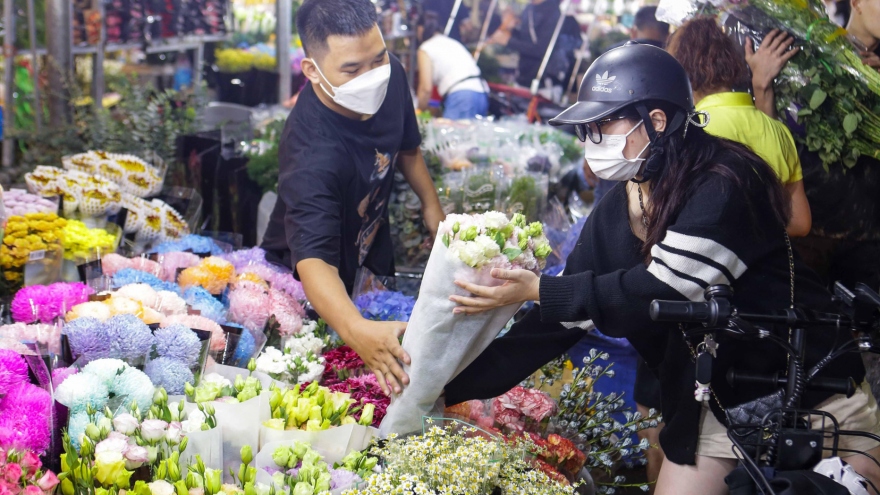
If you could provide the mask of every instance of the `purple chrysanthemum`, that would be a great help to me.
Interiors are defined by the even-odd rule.
[[[195,332],[184,326],[179,324],[175,324],[167,327],[156,330],[154,334],[156,342],[156,351],[159,356],[173,359],[181,362],[190,367],[195,365],[198,361],[201,349],[201,343]]]
[[[113,342],[110,355],[123,359],[136,359],[144,356],[149,353],[154,342],[152,332],[144,322],[134,315],[127,314],[114,316],[105,323],[109,337]]]
[[[0,349],[0,391],[10,390],[13,386],[28,380],[28,370],[26,361],[16,352],[4,349]]]
[[[108,357],[111,349],[112,340],[106,325],[95,318],[89,317],[83,317],[72,321],[64,326],[68,337],[74,356],[84,356],[87,360],[98,359]]]
[[[194,381],[193,374],[187,365],[177,360],[165,357],[160,357],[147,364],[145,371],[147,375],[155,386],[160,387],[164,387],[167,393],[171,395],[180,395],[184,393],[185,384],[190,383],[191,385]]]
[[[350,471],[343,469],[336,469],[330,468],[329,472],[331,476],[331,489],[334,490],[351,488],[357,483],[363,480],[356,474]]]
[[[52,403],[51,395],[45,390],[25,382],[20,382],[9,390],[0,402],[0,445],[17,449],[30,450],[42,454],[49,447],[51,432],[49,421]]]
[[[264,250],[258,247],[253,247],[253,248],[234,251],[234,252],[222,255],[221,257],[232,263],[237,271],[241,271],[246,266],[266,263],[265,254],[266,254]]]

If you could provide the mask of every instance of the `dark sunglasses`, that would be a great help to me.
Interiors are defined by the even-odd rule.
[[[581,142],[585,142],[588,137],[593,144],[600,144],[602,141],[602,136],[601,127],[609,123],[620,120],[631,118],[631,115],[624,115],[600,120],[598,121],[585,124],[575,124],[575,131],[577,136]]]

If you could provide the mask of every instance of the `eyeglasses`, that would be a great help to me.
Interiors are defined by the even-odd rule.
[[[617,116],[585,124],[579,124],[575,125],[575,130],[578,137],[582,142],[586,141],[587,137],[595,144],[600,144],[602,141],[602,136],[601,127],[609,123],[630,118],[630,116]]]

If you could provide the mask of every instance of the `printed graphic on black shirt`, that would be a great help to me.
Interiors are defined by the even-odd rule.
[[[357,243],[359,250],[359,264],[363,265],[377,234],[384,221],[388,195],[387,193],[392,181],[385,180],[396,158],[387,153],[382,153],[376,149],[374,168],[370,180],[370,193],[359,202],[358,213],[362,220],[362,225],[357,238]]]

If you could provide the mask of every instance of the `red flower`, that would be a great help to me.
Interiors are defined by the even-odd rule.
[[[495,421],[499,424],[512,430],[520,432],[524,430],[524,423],[520,414],[516,410],[510,409],[503,409],[500,414],[496,413],[495,417]]]
[[[346,345],[340,347],[329,351],[323,355],[328,366],[336,370],[356,370],[365,367],[365,364],[359,355],[353,349]]]
[[[549,416],[556,408],[556,402],[547,394],[533,389],[526,391],[521,403],[520,408],[523,414],[533,419],[539,423]]]

